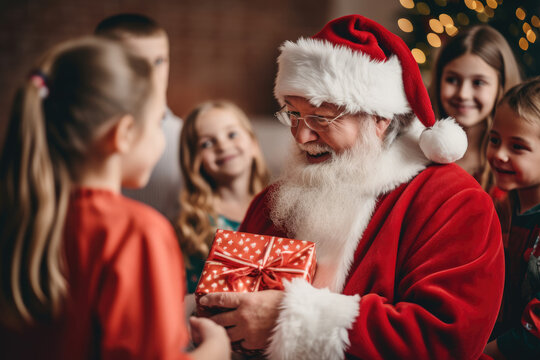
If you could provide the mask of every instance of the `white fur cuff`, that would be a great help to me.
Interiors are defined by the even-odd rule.
[[[404,91],[401,65],[397,56],[390,56],[388,60],[383,62],[374,60],[368,55],[351,49],[345,46],[336,46],[328,41],[319,39],[301,38],[296,42],[287,41],[280,47],[281,53],[278,59],[279,68],[277,73],[274,91],[277,99],[283,105],[284,96],[290,95],[303,97],[309,100],[311,104],[318,107],[325,101],[345,108],[347,112],[352,113],[365,112],[391,119],[394,114],[408,113],[411,109]]]
[[[317,289],[302,279],[297,278],[290,282],[285,284],[285,295],[281,305],[280,313],[267,353],[270,359],[276,360],[297,359],[343,359],[345,351],[349,345],[348,332],[359,313],[360,303],[360,295],[350,296],[330,292],[328,289]]]

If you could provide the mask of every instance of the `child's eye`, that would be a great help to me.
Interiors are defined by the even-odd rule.
[[[489,143],[493,145],[498,145],[499,143],[499,139],[496,137],[490,136],[489,139]]]
[[[473,83],[474,86],[482,86],[487,84],[487,82],[483,80],[474,80]]]
[[[231,139],[233,139],[237,137],[238,136],[238,132],[234,131],[230,131],[232,132],[229,132],[228,137]]]
[[[158,66],[166,62],[166,59],[165,58],[160,56],[161,57],[156,58],[154,61],[154,66]]]
[[[524,151],[528,150],[528,148],[520,144],[513,144],[512,147],[515,150],[520,151]]]
[[[213,144],[212,145],[212,141],[208,140],[206,140],[202,142],[201,141],[200,146],[203,150],[204,149],[210,148]]]
[[[444,79],[444,80],[446,83],[453,84],[457,84],[458,82],[458,78],[453,76],[449,76]]]

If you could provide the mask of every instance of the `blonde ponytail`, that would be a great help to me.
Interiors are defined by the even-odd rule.
[[[78,166],[86,160],[99,135],[119,115],[130,113],[139,119],[151,89],[151,67],[145,60],[130,55],[118,44],[102,39],[86,38],[64,43],[52,49],[38,65],[41,82],[29,81],[16,96],[0,160],[0,322],[13,328],[36,322],[48,322],[59,314],[68,291],[63,246],[63,232],[72,180],[76,179]]]
[[[1,279],[2,283],[1,304],[2,318],[7,320],[13,325],[23,321],[31,323],[34,317],[47,318],[48,309],[53,309],[53,315],[59,311],[61,299],[65,296],[67,287],[62,271],[61,233],[67,205],[67,192],[69,188],[69,178],[65,173],[55,176],[47,141],[42,109],[43,105],[40,89],[29,82],[18,95],[7,133],[1,164],[2,172],[0,210],[2,221],[0,233],[1,249]]]

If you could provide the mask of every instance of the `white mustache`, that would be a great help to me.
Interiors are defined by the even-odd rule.
[[[333,154],[334,153],[333,149],[329,146],[325,144],[312,143],[302,144],[296,143],[296,144],[300,150],[305,151],[311,153],[318,153],[329,152]]]

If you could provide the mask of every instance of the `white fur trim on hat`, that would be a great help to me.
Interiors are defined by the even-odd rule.
[[[280,360],[343,359],[346,350],[349,345],[348,331],[354,323],[359,313],[360,305],[360,295],[349,296],[331,292],[327,289],[317,289],[302,279],[297,278],[285,283],[285,295],[281,305],[280,313],[267,352],[270,359]]]
[[[352,113],[364,112],[390,119],[396,114],[403,114],[411,111],[404,90],[401,65],[397,56],[392,56],[385,62],[373,60],[370,56],[343,46],[336,46],[325,40],[301,38],[296,42],[287,41],[281,47],[281,53],[278,59],[279,68],[274,91],[277,99],[284,105],[284,96],[300,96],[306,98],[313,106],[319,106],[324,102],[330,103],[344,107],[347,112]]]
[[[419,145],[424,154],[428,159],[437,163],[450,163],[462,158],[466,151],[468,143],[466,135],[463,129],[451,118],[448,118],[437,121],[431,128],[426,128],[422,133],[419,140]]]

